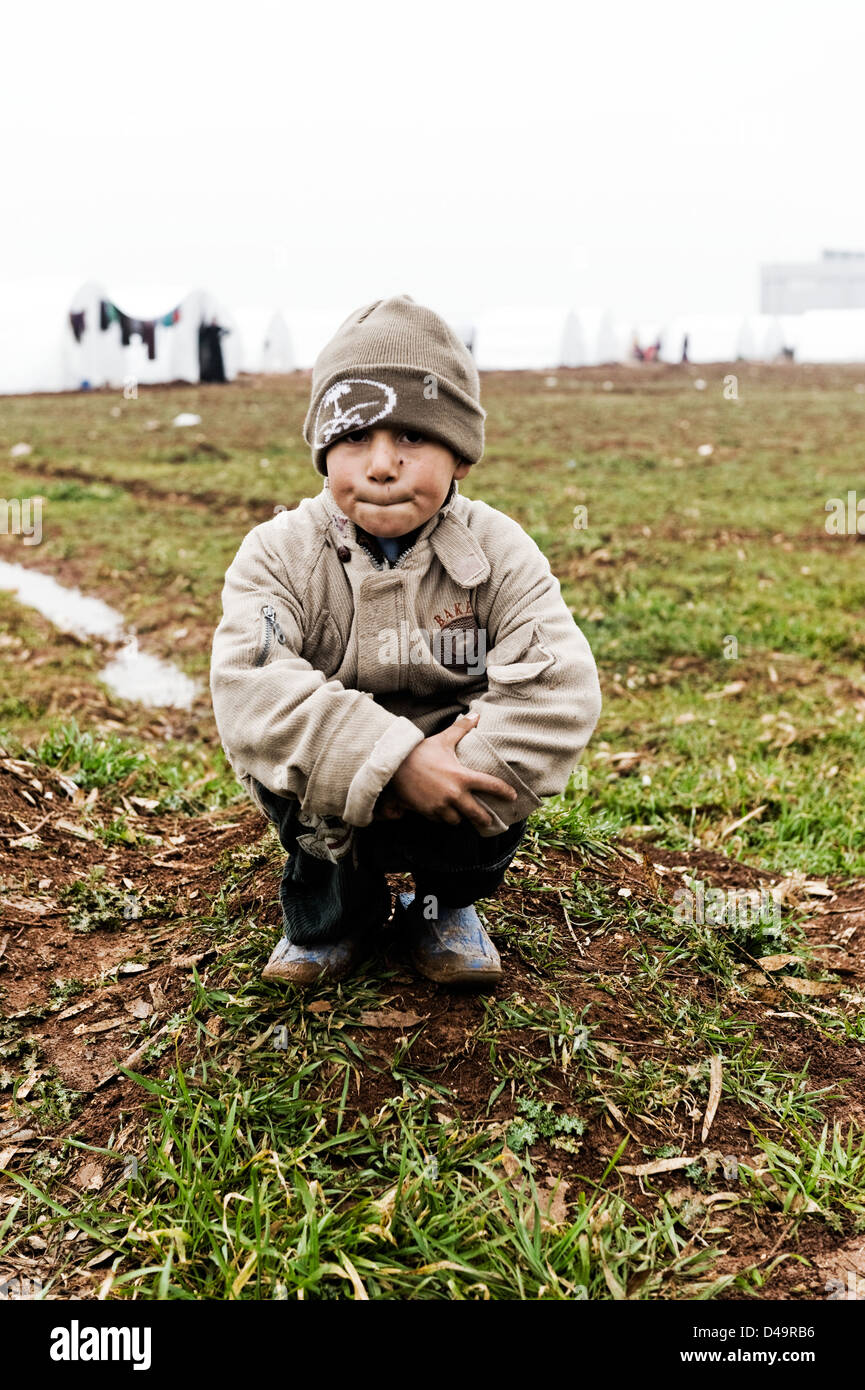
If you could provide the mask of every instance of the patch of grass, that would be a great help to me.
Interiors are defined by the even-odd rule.
[[[758,1134],[757,1139],[765,1160],[758,1168],[745,1170],[755,1195],[762,1201],[771,1205],[781,1204],[784,1214],[818,1214],[835,1229],[842,1229],[844,1213],[853,1218],[853,1229],[858,1233],[865,1231],[865,1134],[850,1124],[845,1134],[840,1124],[824,1124],[819,1132],[795,1121],[789,1122],[783,1142]]]
[[[573,792],[573,782],[563,797],[549,797],[531,814],[520,854],[554,847],[579,851],[586,857],[602,859],[614,852],[613,839],[614,829],[609,819],[592,815],[581,793]]]
[[[123,495],[123,489],[101,483],[83,484],[73,480],[63,480],[43,486],[42,495],[50,501],[79,502],[95,501],[100,502],[114,501]]]
[[[141,768],[147,759],[147,753],[130,749],[126,740],[114,737],[102,738],[81,730],[74,719],[45,734],[34,754],[45,766],[54,767],[84,789],[109,787]]]
[[[96,930],[121,931],[128,923],[139,919],[164,915],[171,910],[170,902],[164,895],[156,894],[143,898],[138,894],[104,882],[106,866],[98,865],[91,869],[86,878],[76,880],[60,889],[58,894],[60,901],[70,906],[69,925],[74,930],[86,933]]]
[[[507,999],[483,1000],[484,1020],[472,1036],[474,1045],[488,1048],[490,1071],[499,1083],[490,1096],[488,1109],[509,1082],[532,1094],[544,1078],[551,1076],[565,1080],[577,1069],[590,1066],[594,1058],[591,1029],[585,1021],[587,1010],[577,1011],[558,994],[552,993],[547,1004],[528,1001],[518,992]]]
[[[87,986],[84,981],[76,977],[65,978],[57,977],[52,982],[49,999],[51,1005],[62,1005],[77,997],[86,990]]]
[[[113,818],[108,824],[95,824],[90,828],[97,839],[107,846],[122,844],[134,846],[138,843],[138,837],[134,829],[129,826],[126,815],[122,815]]]
[[[244,804],[248,800],[221,748],[210,750],[186,743],[178,743],[165,747],[151,764],[142,768],[136,780],[136,791],[140,795],[157,799],[156,815],[171,812],[190,816],[215,810],[234,804]]]
[[[662,1288],[681,1297],[706,1298],[730,1281],[711,1277],[714,1249],[684,1250],[668,1216],[643,1216],[618,1197],[600,1194],[594,1202],[581,1198],[567,1227],[548,1230],[540,1218],[542,1202],[529,1172],[529,1194],[519,1205],[507,1179],[497,1169],[498,1137],[433,1120],[431,1100],[408,1087],[357,1125],[329,1137],[321,1134],[321,1102],[306,1099],[318,1068],[312,1059],[293,1071],[288,1085],[283,1071],[266,1075],[257,1065],[257,1085],[212,1066],[174,1072],[162,1083],[141,1078],[158,1107],[139,1156],[138,1178],[117,1180],[98,1200],[85,1198],[78,1214],[22,1176],[16,1180],[53,1214],[119,1254],[111,1297],[198,1299],[407,1298],[427,1300],[554,1299],[655,1296]],[[535,1212],[531,1231],[526,1225],[526,1210]]]

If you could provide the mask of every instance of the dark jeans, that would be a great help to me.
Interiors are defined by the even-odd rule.
[[[310,944],[374,930],[386,921],[391,911],[391,896],[384,872],[411,872],[419,902],[432,895],[441,906],[462,907],[493,894],[501,884],[526,830],[526,819],[516,822],[500,835],[482,838],[467,820],[456,826],[407,812],[399,819],[373,820],[368,826],[356,828],[354,847],[336,862],[311,856],[297,842],[297,835],[308,833],[308,828],[297,820],[298,800],[277,795],[255,780],[255,788],[288,854],[280,889],[285,935],[296,944]]]

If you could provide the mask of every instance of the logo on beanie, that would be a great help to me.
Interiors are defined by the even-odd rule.
[[[367,379],[346,379],[336,383],[328,389],[321,401],[315,419],[313,448],[325,448],[336,437],[355,430],[367,428],[392,413],[397,401],[396,392],[387,384]]]

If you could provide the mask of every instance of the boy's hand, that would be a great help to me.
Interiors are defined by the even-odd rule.
[[[373,814],[374,819],[392,819],[401,818],[408,808],[392,790],[389,783],[381,792],[376,802]]]
[[[434,820],[442,820],[457,826],[464,817],[481,829],[493,824],[492,818],[472,795],[472,790],[483,791],[513,801],[517,799],[517,792],[507,783],[493,776],[469,768],[460,762],[454,751],[457,743],[476,725],[479,714],[467,714],[458,717],[452,726],[435,735],[426,738],[416,746],[399,767],[388,785],[406,807]]]

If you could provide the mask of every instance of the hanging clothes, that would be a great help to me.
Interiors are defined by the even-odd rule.
[[[101,331],[105,331],[112,322],[119,321],[120,317],[120,312],[113,303],[103,300],[100,303],[100,327]]]
[[[100,305],[100,329],[104,332],[113,321],[120,324],[122,346],[126,347],[130,345],[132,336],[138,336],[147,349],[148,359],[152,361],[156,358],[155,329],[158,324],[169,328],[180,321],[181,315],[179,306],[158,318],[153,320],[134,319],[125,314],[109,301],[101,300]]]
[[[121,331],[121,344],[125,347],[130,346],[132,336],[137,336],[147,348],[149,360],[154,360],[156,355],[155,346],[155,333],[156,321],[131,318],[118,310],[118,315]]]
[[[149,360],[154,360],[156,355],[155,342],[155,335],[156,321],[141,321],[141,336],[142,342],[147,348]]]

